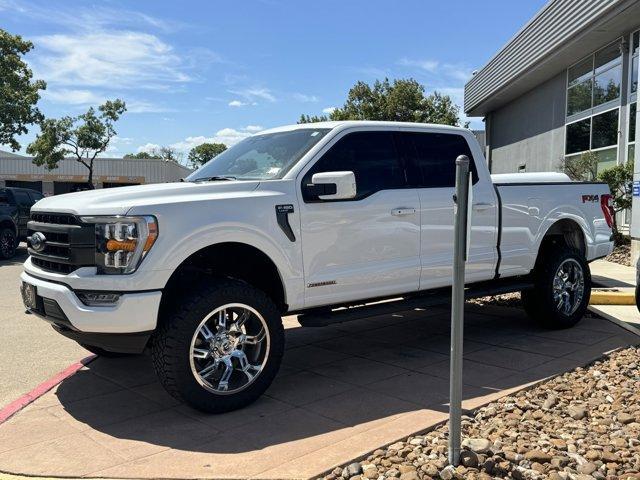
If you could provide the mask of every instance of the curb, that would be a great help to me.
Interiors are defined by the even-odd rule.
[[[590,305],[636,305],[634,290],[627,291],[619,289],[595,289],[591,291]]]
[[[97,355],[90,355],[73,364],[37,386],[32,390],[0,409],[0,425],[31,403],[36,400],[61,382],[75,374],[79,370],[95,359]]]

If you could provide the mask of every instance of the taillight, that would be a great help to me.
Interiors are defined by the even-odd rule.
[[[613,227],[613,220],[615,213],[613,209],[612,202],[612,195],[608,194],[602,194],[601,197],[601,208],[608,226],[611,228]]]

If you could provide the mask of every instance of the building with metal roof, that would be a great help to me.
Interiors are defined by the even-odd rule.
[[[492,173],[524,172],[558,170],[563,159],[590,151],[597,156],[599,171],[635,159],[636,172],[640,171],[640,163],[636,149],[639,131],[637,111],[639,55],[640,51],[640,0],[551,0],[478,71],[465,86],[464,109],[468,116],[484,117],[486,134],[486,155]],[[640,205],[620,217],[621,224],[633,225],[631,232],[636,247],[640,246]]]
[[[86,167],[73,159],[66,159],[60,162],[57,169],[48,170],[43,166],[33,165],[31,157],[0,151],[0,187],[7,186],[30,188],[41,192],[46,196],[74,191],[85,188],[88,177],[88,171]],[[94,164],[94,174],[93,181],[96,188],[105,188],[130,185],[173,182],[185,177],[191,173],[190,169],[174,162],[157,159],[97,158]]]

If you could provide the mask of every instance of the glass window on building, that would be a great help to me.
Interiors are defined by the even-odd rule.
[[[619,101],[620,97],[622,80],[622,56],[620,48],[620,42],[616,41],[568,69],[567,117],[577,116],[582,113],[586,115],[590,114],[591,110],[598,106]]]
[[[598,157],[598,172],[617,165],[618,145],[619,113],[619,107],[612,110],[583,119],[566,125],[566,146],[565,151],[566,155],[581,154],[591,150]]]
[[[635,156],[635,150],[636,128],[637,102],[630,105],[629,123],[628,148],[628,155],[627,160],[634,160]]]

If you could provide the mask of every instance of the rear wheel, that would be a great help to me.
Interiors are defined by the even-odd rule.
[[[579,322],[584,315],[588,306],[591,292],[591,279],[589,267],[583,255],[576,249],[562,245],[554,245],[544,252],[544,257],[539,260],[534,273],[535,283],[534,289],[522,291],[522,303],[529,316],[546,328],[557,329],[568,328]]]
[[[175,397],[202,411],[220,413],[244,407],[257,399],[269,386],[277,373],[284,350],[284,331],[280,315],[274,303],[262,292],[245,283],[232,280],[219,280],[212,285],[204,286],[189,295],[162,320],[152,345],[152,353],[156,372],[165,389]]]
[[[4,228],[0,230],[0,259],[9,259],[13,257],[15,253],[17,245],[16,236],[13,230],[9,228]]]

